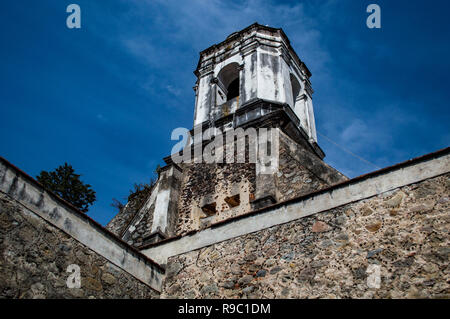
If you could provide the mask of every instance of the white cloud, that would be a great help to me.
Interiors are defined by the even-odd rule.
[[[124,47],[133,55],[141,59],[149,66],[153,67],[157,67],[161,58],[161,54],[156,47],[151,44],[153,42],[148,38],[142,37],[136,37],[132,38],[126,37],[128,38],[123,38],[121,42]]]
[[[172,94],[176,96],[180,96],[182,92],[179,88],[176,88],[171,85],[167,85],[166,87],[167,91],[168,91]]]

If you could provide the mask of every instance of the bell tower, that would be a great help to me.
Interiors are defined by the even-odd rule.
[[[197,68],[194,72],[197,77],[197,81],[195,86],[196,98],[194,118],[194,126],[203,124],[207,126],[225,117],[238,117],[245,113],[246,107],[258,101],[265,101],[286,110],[289,114],[293,122],[292,129],[297,130],[315,150],[318,156],[323,158],[323,152],[318,148],[312,99],[312,90],[310,80],[311,73],[292,48],[288,39],[283,30],[263,26],[255,23],[243,30],[232,34],[224,41],[201,52]],[[233,123],[233,128],[238,123]]]
[[[200,52],[200,56],[196,70],[194,123],[185,147],[180,151],[164,158],[167,165],[160,169],[158,180],[143,204],[129,202],[112,223],[121,230],[123,239],[138,247],[171,237],[210,227],[219,222],[303,195],[346,179],[343,175],[323,162],[324,154],[317,142],[310,78],[311,73],[295,52],[283,30],[260,25],[256,23],[229,36],[223,41]],[[276,165],[271,161],[269,171],[264,160],[250,161],[251,150],[270,144],[270,157],[275,158]],[[207,162],[204,155],[210,151],[210,145],[218,140],[222,142],[210,153],[219,154],[224,153],[233,159],[241,156],[245,161]],[[273,138],[268,142],[257,137],[256,147],[251,146],[251,132],[268,130]],[[232,133],[232,139],[221,138],[228,133]],[[240,149],[234,146],[240,143],[245,146]],[[177,161],[187,155],[188,161]]]

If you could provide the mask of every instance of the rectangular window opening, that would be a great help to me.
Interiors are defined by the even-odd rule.
[[[202,209],[203,213],[204,213],[208,216],[212,216],[216,214],[217,212],[216,208],[216,204],[215,202],[213,203],[204,205],[201,209]]]
[[[231,208],[236,207],[240,205],[240,195],[238,194],[233,196],[227,197],[226,196],[225,201],[229,206]]]

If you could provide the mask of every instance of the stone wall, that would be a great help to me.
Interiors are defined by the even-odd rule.
[[[254,209],[251,205],[258,187],[257,183],[256,164],[249,163],[249,146],[247,140],[245,146],[245,155],[246,163],[220,164],[185,164],[181,165],[183,177],[178,203],[178,221],[176,235],[182,235],[190,231],[207,228],[215,223],[247,213]],[[278,172],[274,178],[274,183],[270,184],[279,202],[294,198],[312,192],[341,181],[348,180],[345,176],[329,166],[303,146],[295,142],[279,129],[280,142],[278,151],[279,155],[279,167]],[[216,214],[210,217],[202,212],[201,207],[215,202]],[[231,207],[226,203],[225,198],[240,194],[240,204],[235,207]],[[237,153],[233,154],[237,162]],[[224,145],[224,149],[228,146]]]
[[[180,169],[177,165],[167,165],[159,170],[158,179],[151,187],[147,187],[139,193],[137,205],[136,198],[131,199],[124,208],[107,226],[113,225],[128,218],[128,221],[120,233],[120,237],[130,245],[137,247],[163,239],[175,235],[175,230],[178,220],[177,205],[180,183],[181,174]],[[134,214],[129,213],[134,210]]]
[[[162,297],[189,298],[411,298],[450,298],[450,269],[449,265],[450,243],[449,229],[450,221],[449,206],[450,182],[448,173],[361,200],[286,223],[171,257],[168,263],[167,274],[163,287]],[[380,288],[369,288],[368,280],[372,283],[378,266],[380,271]],[[443,167],[448,168],[448,159],[443,159]]]
[[[145,298],[158,297],[165,269],[155,262],[141,253],[64,200],[49,191],[44,189],[41,184],[0,156],[0,296],[9,297],[46,297],[51,298],[82,297],[107,298],[116,297]],[[66,267],[72,264],[78,265],[81,270],[81,288],[73,290],[68,288],[65,282],[69,275]]]
[[[281,131],[279,133],[280,141],[279,146],[279,169],[276,175],[276,184],[278,201],[280,202],[294,198],[323,188],[348,179],[341,173],[328,165],[310,151],[300,144],[295,142],[289,137]]]
[[[143,190],[137,191],[133,194],[129,196],[126,204],[121,210],[106,226],[107,229],[118,236],[122,236],[123,234],[146,200],[151,193],[153,187],[146,186]],[[151,221],[152,219],[151,217],[147,218]]]
[[[159,293],[117,266],[40,217],[3,193],[0,193],[0,298],[159,298]],[[80,266],[81,280],[81,288],[68,288],[66,282],[70,274],[67,271],[67,267],[72,264]]]
[[[151,233],[153,218],[154,204],[150,209],[143,212],[142,218],[137,218],[135,225],[132,225],[134,228],[132,233],[128,229],[123,238],[127,243],[136,247],[143,245],[146,238],[151,235]]]
[[[179,217],[178,221],[177,234],[183,234],[193,230],[201,229],[207,227],[213,223],[251,211],[250,202],[255,186],[255,164],[243,163],[236,163],[234,164],[186,164],[182,165],[183,171],[183,181],[178,204]],[[228,206],[225,201],[225,197],[235,195],[240,194],[240,204],[233,209]],[[208,218],[208,215],[204,214],[201,207],[210,203],[215,203],[216,214]]]

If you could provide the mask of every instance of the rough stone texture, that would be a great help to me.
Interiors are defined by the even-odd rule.
[[[174,270],[168,273],[164,283],[162,297],[169,298],[197,297],[230,298],[450,298],[450,275],[449,258],[450,250],[449,221],[450,173],[364,200],[278,226],[169,258],[168,267]],[[378,264],[381,268],[381,284],[379,289],[368,287],[368,265]]]
[[[113,217],[113,218],[106,226],[107,229],[118,236],[121,236],[124,231],[131,221],[136,214],[137,212],[136,202],[129,201],[122,209],[119,213]]]
[[[135,217],[139,210],[146,200],[151,193],[152,188],[146,186],[142,191],[134,193],[128,200],[127,204],[123,208],[106,226],[107,229],[118,236],[124,235],[123,234],[130,223]],[[147,218],[151,224],[152,218]]]
[[[141,211],[136,214],[132,221],[129,225],[134,227],[133,232],[130,231],[129,227],[122,237],[128,244],[138,247],[144,243],[144,239],[151,234],[151,229],[153,220],[154,204],[149,208],[151,209]]]
[[[310,154],[311,161],[315,163],[319,162],[323,163],[324,170],[328,170],[327,174],[333,175],[334,179],[324,178],[317,174],[311,167],[312,165],[303,159],[296,158],[295,153],[307,153],[308,151],[299,144],[295,143],[287,136],[281,133],[280,134],[279,169],[276,175],[276,182],[278,197],[279,201],[283,201],[303,195],[307,193],[315,191],[335,183],[346,179],[343,175],[324,163],[318,158],[312,154]]]
[[[256,165],[248,162],[248,144],[246,144],[246,163],[220,164],[181,164],[183,176],[178,204],[178,220],[176,235],[181,235],[193,230],[204,229],[217,222],[252,211],[251,203],[255,198],[255,194],[258,190],[256,180]],[[275,177],[274,190],[269,191],[276,193],[275,197],[278,202],[297,197],[347,179],[346,177],[326,164],[309,150],[294,141],[280,130],[279,157],[279,169]],[[202,213],[201,206],[216,202],[216,215],[211,217]],[[240,204],[236,207],[230,208],[224,200],[225,196],[230,196],[240,194]]]
[[[160,294],[115,265],[36,215],[24,210],[18,203],[0,192],[0,298],[158,298]],[[77,264],[81,270],[81,288],[67,288],[66,281],[70,273],[66,272],[69,264]]]
[[[153,221],[154,204],[148,209],[142,209],[144,204],[150,196],[154,188],[146,187],[143,190],[132,194],[127,203],[122,209],[106,226],[108,230],[120,237],[129,244],[136,247],[141,246],[144,242],[145,238],[150,235]],[[133,232],[130,232],[131,225],[133,228]]]
[[[247,212],[251,210],[250,203],[255,186],[255,164],[244,163],[240,164],[237,163],[233,164],[187,164],[183,165],[183,183],[178,205],[179,215],[177,234],[182,234],[192,230],[204,228],[215,222]],[[224,196],[230,196],[240,194],[240,199],[241,203],[238,207],[230,208],[224,200]],[[217,215],[209,218],[201,210],[202,205],[216,203]]]
[[[283,201],[303,195],[346,180],[348,179],[341,173],[328,165],[320,159],[303,145],[295,142],[288,136],[280,131],[279,164],[279,170],[276,176],[276,182],[278,194],[278,201]]]

